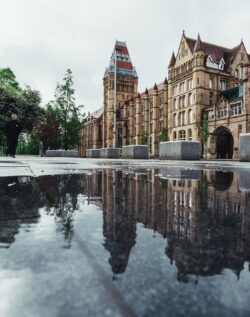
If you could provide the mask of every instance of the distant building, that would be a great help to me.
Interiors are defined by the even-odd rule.
[[[149,144],[150,155],[154,157],[158,156],[160,142],[170,140],[200,140],[202,118],[206,116],[205,120],[209,134],[207,142],[204,146],[204,154],[209,158],[238,158],[239,134],[250,131],[250,124],[247,117],[250,112],[249,80],[250,76],[250,59],[243,42],[231,49],[201,41],[199,34],[196,40],[189,38],[183,33],[177,54],[172,54],[168,68],[168,81],[167,79],[142,93],[138,93],[138,77],[129,55],[126,43],[117,41],[108,67],[105,72],[103,81],[104,87],[104,101],[103,108],[90,115],[86,126],[82,132],[82,146],[81,153],[84,157],[87,148],[113,147],[114,109],[114,95],[115,51],[117,55],[117,84],[116,88],[117,106],[116,118],[117,122],[116,147],[121,147],[128,144]]]
[[[80,155],[82,156],[86,156],[86,150],[90,148],[95,148],[97,149],[102,147],[103,133],[103,108],[101,108],[88,115],[84,129],[81,130],[81,136],[80,140],[81,144],[80,149]]]

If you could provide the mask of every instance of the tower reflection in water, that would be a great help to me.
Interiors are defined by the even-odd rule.
[[[211,275],[218,274],[225,268],[232,270],[239,277],[244,264],[250,260],[250,195],[246,187],[242,190],[242,179],[246,179],[246,173],[190,171],[171,168],[171,170],[163,169],[144,171],[144,170],[129,172],[108,170],[96,172],[89,174],[57,176],[46,176],[35,179],[21,177],[0,179],[0,247],[8,247],[14,242],[19,226],[23,224],[36,223],[39,218],[39,208],[45,208],[46,212],[54,217],[57,228],[62,234],[69,248],[74,234],[74,216],[77,211],[84,210],[84,204],[94,204],[103,209],[103,225],[104,247],[110,254],[109,262],[114,275],[124,273],[128,265],[131,251],[136,244],[137,224],[142,223],[146,229],[151,229],[166,238],[166,248],[162,251],[170,261],[177,269],[177,279],[186,282],[188,275]]]

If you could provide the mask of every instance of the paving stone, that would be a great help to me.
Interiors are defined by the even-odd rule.
[[[46,152],[46,156],[49,157],[78,157],[78,151],[72,150],[47,150]]]

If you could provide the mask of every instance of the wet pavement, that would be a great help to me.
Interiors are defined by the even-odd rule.
[[[250,171],[244,167],[231,166],[216,166],[208,165],[206,169],[194,164],[182,166],[159,164],[158,168],[149,167],[156,162],[146,163],[139,162],[132,164],[122,161],[112,163],[105,161],[47,161],[35,160],[25,161],[21,159],[11,163],[0,162],[0,173],[6,164],[5,171],[11,173],[7,164],[18,165],[19,174],[0,178],[0,317],[114,316],[250,316],[250,276]],[[25,169],[29,169],[30,175],[21,174]],[[53,175],[39,175],[53,171]],[[65,173],[58,176],[60,169]],[[79,163],[82,170],[79,174]]]

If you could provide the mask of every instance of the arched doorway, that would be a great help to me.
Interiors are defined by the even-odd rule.
[[[216,158],[221,159],[232,159],[233,155],[233,148],[234,142],[233,137],[230,131],[230,130],[225,127],[218,127],[214,132],[216,148]]]

